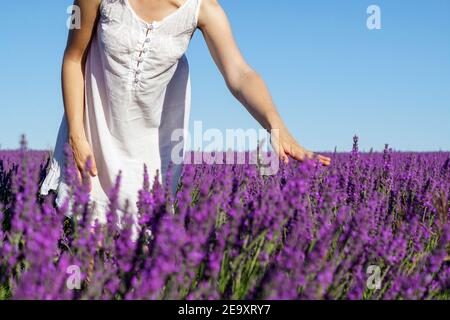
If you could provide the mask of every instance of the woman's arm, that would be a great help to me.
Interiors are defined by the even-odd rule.
[[[278,112],[272,100],[272,98],[266,85],[262,78],[245,61],[234,39],[230,25],[227,17],[217,0],[203,0],[200,10],[199,16],[198,27],[202,32],[212,56],[215,62],[223,76],[230,91],[246,108],[253,117],[267,130],[271,133],[272,144],[279,157],[288,163],[288,156],[298,160],[303,160],[305,157],[312,158],[314,154],[300,146],[289,132]],[[330,165],[331,159],[317,154],[318,160],[326,165]]]
[[[80,8],[81,17],[81,28],[70,30],[63,60],[62,71],[62,86],[64,107],[68,123],[69,137],[69,142],[72,148],[75,162],[79,170],[78,174],[81,181],[81,173],[86,162],[87,158],[91,157],[93,164],[90,174],[94,177],[97,173],[97,169],[91,147],[88,142],[85,134],[84,125],[84,69],[87,51],[96,23],[101,0],[75,0],[74,4]]]

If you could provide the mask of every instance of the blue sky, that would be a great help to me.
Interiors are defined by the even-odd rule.
[[[259,0],[221,0],[222,4],[230,19],[236,39],[248,62],[263,76],[286,123],[300,143],[314,150],[350,150],[354,133],[359,134],[362,149],[382,149],[385,142],[398,150],[450,150],[450,18],[450,1],[446,0],[344,0]],[[48,149],[54,145],[63,110],[60,88],[60,66],[67,35],[66,22],[66,9],[72,0],[18,1],[3,1],[0,13],[0,38],[2,43],[0,53],[0,144],[2,148],[17,148],[21,133],[26,133],[31,148]],[[193,90],[191,122],[202,120],[204,128],[258,128],[257,124],[229,93],[206,48],[201,34],[198,30],[188,50]],[[382,30],[368,30],[366,26],[367,8],[371,3],[381,7]]]

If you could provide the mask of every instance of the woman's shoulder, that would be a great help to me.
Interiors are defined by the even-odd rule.
[[[214,16],[215,13],[222,9],[220,4],[218,0],[199,0],[200,2],[198,16],[198,23],[200,27],[205,25],[204,24],[208,21],[209,18]]]
[[[93,17],[97,16],[100,7],[105,0],[76,0],[74,3],[74,8],[75,6],[78,10],[77,11],[80,16],[81,14],[81,19],[84,20],[90,20],[92,16]]]
[[[96,6],[100,6],[101,3],[105,1],[122,1],[120,0],[78,0],[74,3],[77,4],[81,6],[91,6],[95,7]]]
[[[212,8],[220,5],[218,0],[200,0],[200,4],[202,8]]]
[[[106,1],[108,0],[78,0],[74,3],[82,9],[87,10],[97,9],[101,6],[102,2]]]

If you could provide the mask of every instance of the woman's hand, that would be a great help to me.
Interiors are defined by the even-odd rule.
[[[282,161],[283,161],[287,164],[289,161],[289,157],[290,157],[296,160],[302,161],[307,158],[308,159],[316,159],[325,166],[329,166],[331,163],[331,158],[313,153],[313,152],[306,149],[299,145],[289,132],[285,128],[280,130],[272,130],[271,135],[271,143],[275,151],[278,155]]]
[[[86,138],[80,137],[69,137],[69,143],[72,149],[74,158],[78,171],[78,176],[80,183],[83,181],[83,176],[82,174],[85,168],[88,158],[92,159],[91,160],[91,168],[88,173],[87,177],[89,181],[89,186],[90,192],[92,189],[92,185],[91,181],[90,176],[94,177],[98,174],[94,156],[91,147]]]

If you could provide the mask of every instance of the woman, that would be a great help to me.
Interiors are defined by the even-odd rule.
[[[97,217],[100,221],[105,221],[104,211],[108,201],[107,191],[113,187],[117,173],[122,170],[121,195],[123,204],[125,199],[136,200],[138,191],[142,184],[143,164],[147,165],[150,176],[160,170],[163,181],[171,158],[172,149],[181,141],[172,141],[171,136],[174,130],[181,129],[186,132],[190,107],[190,86],[189,69],[185,53],[192,37],[197,28],[201,30],[214,60],[223,76],[230,91],[265,129],[272,132],[272,145],[281,159],[288,163],[288,157],[298,160],[313,157],[313,153],[300,146],[289,132],[279,115],[263,80],[245,61],[236,44],[226,15],[216,0],[78,0],[74,2],[81,10],[81,28],[70,31],[62,68],[62,83],[65,112],[61,124],[50,168],[39,193],[46,195],[51,190],[57,190],[56,204],[61,205],[67,194],[67,187],[63,175],[64,159],[63,146],[69,141],[81,180],[81,173],[88,158],[94,163],[90,172],[91,199],[95,202]],[[330,164],[330,158],[318,155],[317,159],[326,166]],[[173,179],[176,183],[180,175],[180,166],[175,166]],[[136,207],[132,204],[131,211],[136,213]]]

